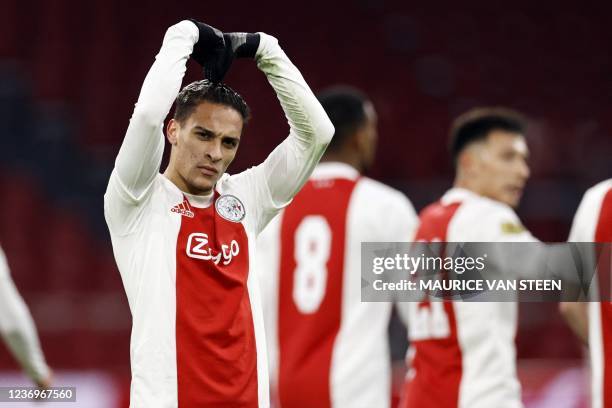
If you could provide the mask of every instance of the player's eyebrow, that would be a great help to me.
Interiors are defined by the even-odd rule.
[[[218,136],[216,133],[209,129],[203,127],[199,125],[194,126],[194,131],[198,131],[207,135],[219,137]]]
[[[231,139],[236,141],[240,141],[240,138],[235,136],[229,135],[221,135],[216,133],[211,130],[199,125],[195,125],[193,129],[198,132],[205,133],[203,134],[215,137],[220,137],[226,139]]]
[[[224,136],[221,138],[225,141],[233,141],[237,143],[241,142],[240,141],[240,138],[228,135]]]

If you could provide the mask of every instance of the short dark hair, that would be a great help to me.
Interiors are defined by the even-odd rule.
[[[499,130],[521,134],[525,134],[527,124],[527,120],[525,116],[518,112],[507,108],[499,107],[484,107],[482,108],[475,108],[466,112],[455,119],[451,127],[449,141],[449,148],[454,167],[456,166],[458,157],[462,150],[473,142],[481,141],[487,137],[489,133],[495,130]]]
[[[206,79],[190,83],[181,90],[176,98],[175,105],[174,119],[182,123],[190,116],[198,105],[205,101],[225,105],[235,109],[241,116],[245,126],[250,118],[250,109],[240,94],[225,84],[223,83],[214,83]]]
[[[319,93],[317,97],[335,128],[335,133],[327,149],[329,151],[337,151],[344,143],[347,138],[358,130],[366,122],[366,117],[364,107],[364,103],[368,100],[362,92],[354,88],[346,86],[336,86],[327,89]]]

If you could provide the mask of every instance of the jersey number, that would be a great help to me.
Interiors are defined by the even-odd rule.
[[[330,257],[331,247],[331,229],[325,218],[321,216],[306,216],[300,223],[295,232],[294,243],[295,243],[294,254],[296,265],[294,273],[293,298],[298,310],[304,314],[310,314],[316,312],[324,298],[328,276],[327,263]]]
[[[444,303],[440,301],[432,301],[425,305],[421,303],[413,302],[407,303],[409,314],[409,325],[410,340],[414,341],[445,338],[450,336],[450,328],[448,316],[444,308]]]
[[[407,303],[409,317],[409,337],[411,341],[438,339],[446,338],[450,336],[450,328],[449,319],[444,306],[444,302],[440,301],[431,301],[426,304],[414,302]],[[442,242],[438,237],[427,241],[432,242]],[[417,242],[428,242],[425,240],[420,240]]]

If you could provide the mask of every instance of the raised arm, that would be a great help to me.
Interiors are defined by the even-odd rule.
[[[45,361],[33,320],[25,303],[19,294],[10,276],[7,263],[3,253],[0,248],[0,333],[8,348],[22,367],[25,372],[38,386],[45,387],[49,386],[51,372]]]
[[[189,21],[183,21],[167,29],[162,46],[156,58],[145,79],[122,145],[116,160],[113,176],[117,178],[127,198],[135,202],[142,200],[159,171],[164,147],[163,124],[178,93],[186,70],[186,63],[198,38],[198,30],[195,24]]]
[[[289,135],[268,157],[261,166],[274,206],[281,207],[286,204],[301,188],[308,178],[324,152],[334,133],[334,127],[320,104],[308,86],[300,73],[283,51],[274,37],[260,33],[260,42],[256,56],[257,66],[265,73],[279,100],[290,127]]]

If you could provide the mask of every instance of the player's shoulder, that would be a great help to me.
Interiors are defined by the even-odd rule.
[[[241,172],[234,174],[224,173],[217,182],[215,189],[221,195],[232,195],[239,199],[245,204],[250,207],[262,205],[255,198],[257,188],[261,188],[262,185],[265,186],[265,183],[260,185],[257,182],[257,167],[252,167]],[[265,194],[270,194],[267,190]]]
[[[240,183],[241,177],[240,178],[241,173],[234,175],[228,173],[224,173],[217,182],[216,188],[222,195],[226,191],[233,188]]]
[[[612,189],[612,179],[608,179],[597,184],[588,189],[584,194],[576,211],[570,232],[568,240],[576,242],[591,242],[594,238],[597,222],[600,215],[603,203],[606,196]]]
[[[530,234],[523,225],[513,208],[506,204],[471,192],[461,192],[462,199],[459,201],[460,205],[450,225],[450,230],[459,232],[460,238],[465,238],[465,240],[506,240],[513,241],[518,239],[528,241],[533,239]],[[447,193],[442,200],[448,202],[444,198],[448,198],[449,194]]]
[[[217,192],[222,195],[227,194],[242,196],[246,194],[253,186],[255,174],[255,167],[253,167],[235,174],[224,173],[217,182],[216,187]]]
[[[151,195],[158,191],[178,191],[178,188],[168,179],[161,173],[156,174],[152,182],[145,192],[143,192],[139,198],[132,195],[124,184],[116,170],[113,168],[104,196],[104,201],[107,202],[118,200],[128,203],[130,206],[135,207],[143,205]]]
[[[377,201],[381,203],[395,203],[399,205],[408,205],[412,206],[411,202],[405,194],[399,190],[381,182],[368,177],[360,177],[357,182],[357,186],[365,196],[366,194],[370,200]]]
[[[437,205],[445,206],[458,205],[456,215],[467,218],[472,218],[478,220],[499,216],[504,217],[516,218],[517,217],[513,209],[508,205],[496,200],[491,199],[464,188],[452,187],[440,198],[439,202],[433,204],[433,209]]]
[[[412,203],[409,199],[403,192],[381,182],[367,177],[359,177],[355,191],[355,199],[362,203],[360,207],[368,208],[368,211],[378,214],[380,220],[380,214],[388,215],[387,219],[392,220],[400,217],[417,220],[417,215]]]
[[[367,177],[359,177],[351,202],[351,216],[358,224],[364,240],[369,241],[407,241],[411,239],[418,220],[414,207],[406,195],[400,191],[383,183]]]
[[[600,182],[593,186],[588,189],[585,193],[582,200],[585,203],[598,203],[602,201],[604,197],[608,192],[612,190],[612,178]]]
[[[177,202],[181,202],[184,198],[184,193],[180,190],[178,186],[176,185],[162,173],[158,173],[155,178],[152,185],[152,191],[151,195],[154,202],[167,201],[172,203]]]
[[[7,260],[5,255],[2,249],[2,247],[0,247],[0,278],[6,278],[10,276],[10,273]]]
[[[462,204],[462,208],[471,216],[478,219],[494,219],[498,218],[502,219],[505,218],[511,220],[518,220],[518,217],[514,209],[505,203],[475,194]]]

